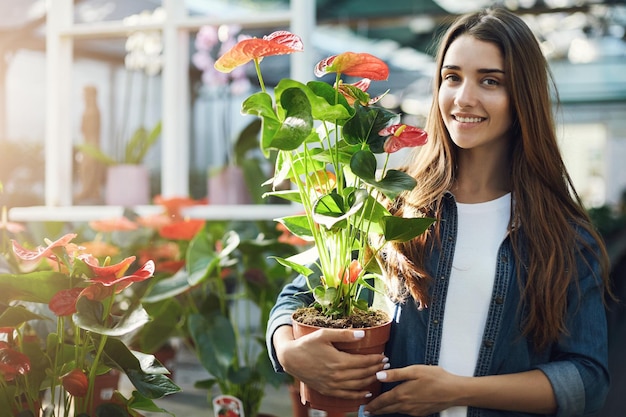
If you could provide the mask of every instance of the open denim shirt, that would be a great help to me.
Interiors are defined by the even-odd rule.
[[[540,353],[534,349],[530,340],[522,335],[522,318],[525,311],[520,306],[520,287],[517,279],[516,264],[519,260],[514,257],[509,236],[499,248],[495,280],[481,347],[474,375],[479,376],[516,373],[539,368],[550,380],[559,407],[555,417],[575,417],[593,413],[602,407],[609,388],[606,315],[602,297],[603,288],[599,273],[599,266],[592,252],[583,251],[584,256],[578,262],[578,282],[571,285],[568,291],[568,306],[566,322],[568,333]],[[448,193],[444,199],[440,233],[441,243],[434,243],[426,266],[433,279],[430,290],[431,297],[429,307],[419,311],[411,299],[395,306],[391,336],[385,350],[392,369],[417,364],[437,365],[441,343],[445,303],[457,232],[457,215],[454,197]],[[307,289],[305,277],[298,277],[282,291],[271,313],[267,334],[267,344],[275,369],[282,371],[271,342],[271,337],[278,326],[291,324],[291,314],[296,308],[310,304],[313,300],[310,294],[303,294]],[[536,416],[536,414],[473,408],[469,407],[467,417],[507,417]],[[598,245],[586,233],[581,237],[596,250]],[[392,389],[392,384],[384,384],[383,390]]]

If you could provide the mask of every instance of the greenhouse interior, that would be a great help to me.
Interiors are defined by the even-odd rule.
[[[339,85],[334,74],[319,74],[340,61],[324,60],[349,51],[374,57],[388,68],[388,76],[372,81],[359,108],[374,106],[401,117],[403,124],[424,128],[428,121],[439,66],[436,55],[438,41],[458,16],[491,7],[505,8],[522,19],[535,35],[553,81],[551,100],[559,148],[570,182],[606,247],[612,296],[605,299],[610,387],[603,406],[589,417],[622,417],[626,415],[626,307],[626,0],[158,0],[2,0],[0,11],[0,200],[2,206],[0,280],[0,416],[182,416],[308,417],[365,415],[363,410],[325,410],[301,402],[301,384],[291,375],[273,370],[265,338],[269,317],[281,290],[305,270],[290,260],[310,251],[313,239],[303,229],[304,197],[295,197],[283,153],[270,151],[275,132],[300,115],[286,110],[289,85],[316,92]],[[261,40],[262,55],[250,56],[226,72],[215,63],[228,51],[249,40]],[[322,216],[328,229],[345,227],[349,212],[338,213],[330,204]],[[385,170],[402,166],[411,150],[407,148],[387,155]],[[283,96],[274,106],[260,103],[269,93]],[[468,414],[472,416],[520,416],[528,414]],[[275,41],[289,52],[271,52]]]

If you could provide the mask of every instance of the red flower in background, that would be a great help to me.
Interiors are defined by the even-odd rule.
[[[89,222],[89,226],[94,230],[98,232],[127,231],[130,231],[138,229],[138,225],[134,222],[125,217],[118,217],[114,218],[100,220],[96,220]]]
[[[173,220],[179,220],[183,218],[181,211],[182,208],[201,204],[206,204],[206,200],[196,200],[186,197],[177,197],[165,198],[159,195],[152,199],[154,203],[159,205],[165,208],[167,215]]]
[[[80,369],[74,369],[61,377],[62,384],[65,390],[73,396],[78,397],[84,397],[87,395],[89,384],[87,375]]]
[[[192,219],[173,223],[172,223],[163,227],[159,230],[159,235],[164,238],[175,240],[190,240],[204,227],[205,221],[201,219]]]
[[[30,359],[24,354],[11,348],[7,342],[0,341],[0,373],[6,382],[10,382],[18,375],[23,375],[29,372],[31,368]]]

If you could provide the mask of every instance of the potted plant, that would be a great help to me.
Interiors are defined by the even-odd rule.
[[[76,145],[77,150],[104,164],[107,168],[105,195],[105,204],[129,206],[148,204],[150,200],[150,176],[148,168],[143,163],[145,157],[150,149],[157,141],[161,134],[161,120],[149,129],[143,126],[135,130],[124,147],[123,155],[119,158],[108,155],[98,147],[88,143],[84,143]]]
[[[267,384],[276,386],[286,382],[286,377],[273,372],[263,339],[270,310],[279,291],[292,276],[289,269],[267,256],[277,252],[287,256],[297,251],[293,244],[280,242],[281,233],[272,222],[207,222],[187,244],[185,252],[185,267],[169,277],[164,277],[153,283],[142,300],[148,310],[157,313],[152,324],[159,327],[158,335],[162,338],[168,331],[183,337],[209,375],[208,379],[196,382],[197,387],[209,390],[209,399],[218,407],[240,404],[246,416],[257,417]],[[148,324],[143,330],[145,342],[149,343],[149,334],[156,335]],[[166,329],[163,323],[170,323]]]
[[[280,262],[306,277],[315,300],[313,305],[294,314],[294,334],[299,334],[299,322],[312,312],[315,316],[310,323],[327,327],[367,327],[366,320],[375,316],[374,327],[390,321],[371,308],[362,296],[363,290],[376,291],[376,281],[381,277],[376,255],[386,242],[410,240],[427,230],[434,220],[429,218],[402,218],[391,215],[386,206],[400,194],[415,188],[415,180],[404,172],[388,168],[389,154],[405,147],[423,145],[428,137],[422,129],[401,123],[400,116],[375,104],[381,97],[371,98],[367,92],[371,80],[385,80],[388,76],[388,67],[383,61],[367,53],[347,52],[321,60],[315,67],[315,75],[335,74],[334,86],[317,80],[305,84],[291,79],[282,79],[276,86],[272,96],[266,90],[260,68],[262,57],[300,52],[304,47],[296,35],[280,30],[260,39],[254,38],[240,41],[216,61],[215,69],[228,72],[250,61],[254,62],[261,90],[247,98],[242,104],[242,113],[258,116],[262,120],[261,149],[266,156],[276,153],[275,176],[268,181],[274,186],[288,179],[293,184],[290,190],[268,192],[267,196],[277,196],[303,205],[304,214],[277,219],[296,235],[311,240],[315,246],[315,258],[303,260],[279,258]],[[302,386],[303,397],[317,408],[330,408],[322,399]],[[355,411],[359,404],[337,405],[345,411]],[[342,76],[363,78],[351,85],[343,81]],[[374,349],[382,352],[385,341]],[[380,165],[377,155],[383,156]]]
[[[44,408],[45,415],[65,416],[76,415],[96,415],[119,416],[138,415],[134,410],[163,411],[152,400],[181,390],[164,375],[168,372],[153,356],[130,350],[121,338],[147,323],[150,318],[139,303],[123,310],[116,302],[117,295],[134,283],[149,279],[154,274],[154,263],[150,260],[129,274],[136,257],[127,257],[115,265],[106,260],[101,264],[98,259],[73,242],[77,235],[70,232],[54,242],[47,240],[45,245],[30,250],[13,239],[11,251],[2,256],[9,270],[0,275],[0,327],[3,335],[0,339],[0,408],[24,416],[39,416],[43,406],[40,396],[42,391],[50,390],[50,402]],[[128,399],[118,392],[114,393],[108,403],[95,406],[94,391],[98,377],[112,370],[125,373],[136,389]]]

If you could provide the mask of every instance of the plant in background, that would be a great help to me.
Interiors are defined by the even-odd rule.
[[[407,241],[424,232],[434,221],[429,218],[402,218],[391,215],[382,202],[392,201],[401,193],[415,188],[415,180],[404,172],[388,168],[389,154],[402,148],[423,145],[428,137],[422,129],[401,123],[399,115],[376,105],[380,97],[373,98],[366,92],[372,80],[386,80],[389,69],[384,62],[370,54],[347,52],[324,59],[315,66],[315,75],[335,74],[334,86],[317,80],[305,83],[283,78],[275,87],[273,96],[267,92],[260,69],[262,57],[302,51],[303,45],[298,36],[280,30],[260,39],[246,39],[239,42],[217,60],[214,68],[227,73],[253,60],[262,91],[252,94],[243,102],[242,113],[258,116],[262,120],[261,149],[266,156],[276,153],[275,176],[268,181],[274,186],[288,179],[292,184],[292,190],[274,191],[266,194],[302,204],[305,214],[277,219],[296,236],[314,241],[317,257],[304,263],[279,257],[281,263],[308,277],[315,274],[309,263],[314,261],[321,285],[309,284],[316,300],[315,307],[329,318],[351,317],[362,311],[368,311],[367,302],[359,297],[363,288],[375,289],[368,278],[377,278],[379,270],[375,255],[387,241]],[[352,84],[344,82],[343,76],[363,78]],[[385,156],[380,167],[377,154]]]
[[[153,315],[154,320],[143,328],[140,337],[145,345],[149,345],[169,334],[183,337],[209,375],[209,379],[195,382],[197,387],[207,389],[209,400],[214,399],[218,394],[234,396],[242,401],[246,417],[256,417],[268,383],[275,386],[286,382],[284,375],[276,374],[270,364],[264,341],[264,335],[270,310],[282,286],[293,277],[290,270],[273,259],[268,258],[268,254],[280,254],[286,257],[295,253],[297,249],[292,245],[278,241],[283,236],[273,222],[209,222],[188,241],[183,240],[185,266],[177,272],[168,276],[157,277],[141,301]],[[177,237],[173,223],[169,234],[172,238]]]
[[[108,259],[101,264],[98,259],[73,242],[77,234],[67,234],[53,242],[46,240],[46,245],[29,250],[12,239],[12,251],[3,255],[14,270],[0,274],[0,328],[3,335],[0,344],[0,409],[25,413],[20,415],[38,416],[42,407],[40,393],[49,388],[51,395],[50,404],[45,407],[45,412],[57,416],[103,413],[112,416],[139,415],[135,410],[162,411],[152,400],[181,390],[164,375],[168,372],[153,356],[130,350],[120,338],[142,327],[151,319],[141,305],[137,304],[124,311],[116,308],[116,296],[134,283],[149,279],[154,274],[154,262],[148,261],[132,273],[128,272],[136,257],[128,257],[113,265]],[[125,373],[136,389],[128,399],[117,393],[113,396],[111,404],[100,405],[97,412],[93,410],[92,397],[96,377],[115,368]]]

